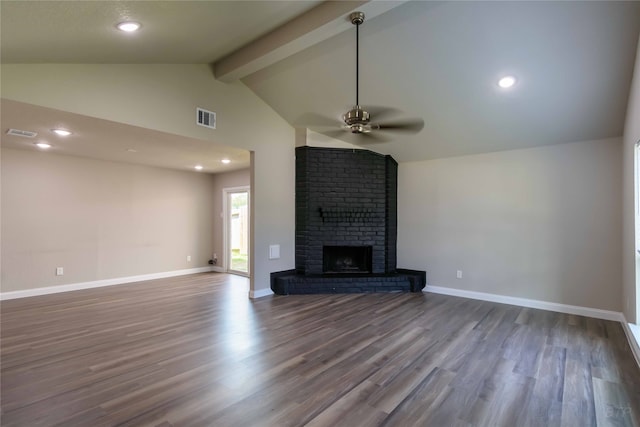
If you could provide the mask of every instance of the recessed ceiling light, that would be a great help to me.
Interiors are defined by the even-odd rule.
[[[228,164],[232,161],[229,159],[225,159],[227,158],[223,159],[220,161],[224,164]]]
[[[39,148],[44,149],[52,148],[51,147],[51,145],[47,143],[42,142],[34,144]]]
[[[513,76],[508,75],[503,77],[498,81],[498,85],[502,88],[509,88],[515,85],[517,79]]]
[[[53,130],[51,131],[60,136],[68,136],[72,134],[72,132],[68,130],[60,128],[55,128],[57,129],[51,129]]]
[[[203,166],[201,165],[197,165],[193,168],[199,171],[203,169]]]
[[[116,24],[118,25],[115,26],[120,30],[124,32],[134,32],[140,29],[141,28],[141,24],[137,22],[131,21],[127,21]]]

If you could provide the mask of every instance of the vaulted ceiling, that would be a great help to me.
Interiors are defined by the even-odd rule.
[[[305,113],[316,113],[335,120],[355,103],[355,30],[346,18],[351,10],[363,10],[368,16],[360,31],[360,100],[363,105],[387,106],[399,109],[399,117],[420,117],[426,124],[419,134],[393,136],[389,142],[364,147],[393,156],[400,161],[418,160],[620,136],[623,130],[627,101],[640,29],[640,2],[604,1],[578,2],[484,2],[362,1],[346,2],[276,1],[81,1],[1,1],[1,58],[3,63],[211,63],[221,79],[239,78],[293,126],[304,124]],[[142,22],[142,30],[135,34],[120,34],[113,26],[125,18]],[[515,86],[508,90],[497,87],[497,80],[508,73],[518,78]],[[14,126],[7,122],[3,104],[3,128]]]

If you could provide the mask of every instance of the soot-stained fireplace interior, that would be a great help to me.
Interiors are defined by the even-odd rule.
[[[296,150],[296,202],[295,269],[271,274],[271,288],[277,294],[302,293],[401,291],[421,291],[425,284],[426,272],[396,268],[397,221],[397,162],[390,156],[381,155],[367,150],[335,149],[299,146]]]
[[[327,274],[336,273],[371,273],[371,264],[372,266],[371,252],[372,246],[323,246],[323,273]]]

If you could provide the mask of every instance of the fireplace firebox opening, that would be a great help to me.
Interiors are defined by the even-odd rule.
[[[372,246],[323,246],[323,273],[372,273]]]

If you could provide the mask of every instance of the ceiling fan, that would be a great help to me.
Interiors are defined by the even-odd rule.
[[[411,119],[382,121],[389,116],[396,115],[400,112],[393,108],[385,107],[363,106],[359,105],[359,27],[364,21],[365,16],[363,12],[354,12],[349,15],[350,22],[356,26],[356,105],[344,114],[341,121],[336,120],[312,113],[304,114],[299,122],[309,128],[331,137],[343,138],[350,133],[357,137],[348,139],[354,143],[368,142],[388,142],[390,139],[384,135],[388,132],[417,133],[423,128],[425,122],[421,119]]]

